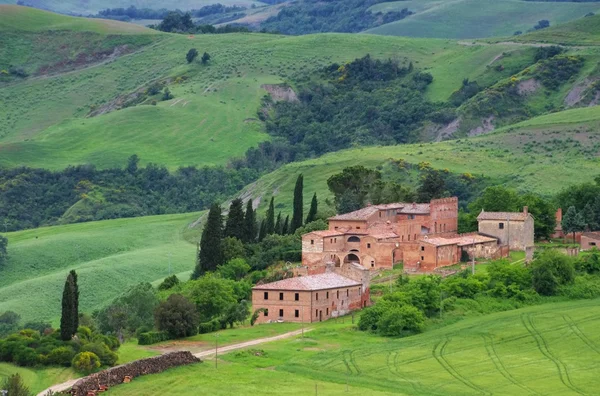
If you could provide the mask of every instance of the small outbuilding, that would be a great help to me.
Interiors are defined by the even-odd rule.
[[[482,211],[477,218],[478,222],[478,229],[480,234],[490,236],[498,239],[500,245],[508,246],[512,250],[526,251],[534,246],[534,220],[527,207],[523,207],[523,212],[490,212]]]
[[[599,248],[600,250],[600,231],[596,232],[584,232],[581,237],[581,250],[589,250],[595,248]]]

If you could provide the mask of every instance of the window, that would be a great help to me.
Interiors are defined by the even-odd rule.
[[[337,230],[337,229],[340,227],[336,226],[333,228]]]
[[[265,309],[264,312],[264,316],[267,317],[268,315],[268,309]]]
[[[299,310],[295,310],[295,318],[298,318],[299,316]]]
[[[284,315],[284,311],[285,310],[281,309],[279,311],[279,317],[283,317]]]
[[[314,240],[311,240],[311,245],[314,245]]]
[[[360,229],[362,227],[358,226],[357,225],[356,229]]]
[[[371,244],[369,243],[367,243],[367,248],[371,248]]]
[[[348,238],[348,242],[360,242],[360,238],[359,238],[355,236],[352,236]]]
[[[379,216],[381,219],[381,212],[379,212]]]
[[[268,300],[268,292],[264,292],[264,300]]]
[[[318,317],[318,308],[315,312],[315,316]]]
[[[592,246],[596,246],[596,242],[590,242],[589,245]]]
[[[375,265],[375,263],[372,259],[371,263],[371,267],[374,267]]]
[[[299,301],[299,293],[295,293],[295,301]]]
[[[334,238],[334,243],[337,243],[337,238]]]
[[[349,296],[349,289],[347,289],[347,296]]]
[[[425,250],[424,246],[421,246],[421,251],[424,251]]]
[[[415,219],[415,215],[408,215],[408,219],[410,220]]]
[[[329,315],[329,308],[326,308],[326,315]]]
[[[424,261],[424,256],[421,256],[421,261]]]
[[[408,236],[408,241],[410,241],[411,237],[410,233]]]
[[[326,295],[326,299],[329,299],[329,292],[327,292]]]
[[[504,223],[500,223],[498,224],[499,228],[500,229],[504,229]]]
[[[337,297],[339,300],[339,289],[337,292]]]
[[[417,238],[417,234],[414,234],[414,239],[416,242]]]
[[[404,236],[403,234],[401,239],[402,239],[403,242],[404,240]]]
[[[361,292],[362,292],[361,288],[358,288],[358,292],[359,296],[361,296]]]
[[[318,300],[319,295],[320,294],[316,293],[316,298],[314,299]]]
[[[279,295],[279,300],[284,300],[284,293],[280,292]]]

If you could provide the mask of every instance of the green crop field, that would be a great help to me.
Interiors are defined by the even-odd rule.
[[[5,234],[10,244],[10,257],[0,277],[0,311],[13,310],[19,313],[24,321],[33,320],[50,320],[57,326],[60,313],[60,301],[66,275],[72,268],[78,271],[81,294],[81,310],[89,313],[105,305],[129,287],[143,281],[151,282],[161,280],[169,275],[169,269],[183,278],[193,269],[196,246],[191,242],[198,230],[188,228],[189,224],[197,219],[201,214],[191,214],[155,216],[131,219],[122,219],[42,228]]]
[[[416,37],[439,37],[459,39],[510,36],[516,31],[526,32],[543,19],[549,20],[552,25],[568,22],[582,17],[591,12],[597,13],[600,9],[600,5],[596,3],[550,2],[533,2],[518,0],[410,0],[376,4],[370,9],[374,12],[398,11],[406,7],[415,13],[407,18],[371,29],[366,32],[377,34]]]
[[[413,395],[532,394],[557,395],[594,394],[600,385],[600,379],[597,374],[600,351],[600,334],[595,330],[600,324],[600,307],[597,300],[555,303],[468,319],[423,334],[402,339],[384,338],[355,330],[347,317],[344,323],[331,321],[319,325],[303,339],[299,337],[258,346],[259,353],[235,352],[222,356],[216,370],[211,361],[170,370],[165,373],[138,378],[130,384],[118,386],[109,391],[109,395],[154,395],[168,393],[193,396],[198,390],[215,395],[238,394],[285,395],[289,394],[362,395],[409,394]]]

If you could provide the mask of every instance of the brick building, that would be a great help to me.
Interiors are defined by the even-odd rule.
[[[477,219],[479,233],[488,236],[497,238],[500,244],[509,246],[511,250],[517,250],[526,251],[534,246],[534,220],[530,213],[528,213],[528,208],[524,207],[522,212],[486,212],[482,210]]]
[[[581,250],[589,250],[595,248],[600,248],[600,232],[584,232],[581,236]]]
[[[266,284],[255,286],[252,291],[252,304],[254,309],[265,308],[265,312],[258,317],[257,323],[263,323],[271,321],[300,322],[312,323],[347,314],[351,311],[370,305],[369,289],[367,284],[342,276],[334,272],[328,272],[320,274],[294,277]]]

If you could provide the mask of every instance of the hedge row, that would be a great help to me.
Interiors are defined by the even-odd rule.
[[[145,333],[141,333],[138,338],[138,345],[149,345],[169,340],[170,338],[167,332],[147,332]]]

